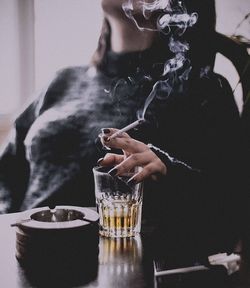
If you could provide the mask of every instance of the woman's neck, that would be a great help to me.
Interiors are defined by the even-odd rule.
[[[120,19],[109,17],[108,16],[108,20],[111,28],[111,37],[110,42],[112,51],[119,53],[126,52],[141,51],[149,48],[152,44],[156,35],[156,32],[144,30],[144,31],[139,30],[132,21],[128,19],[124,19],[120,18]]]

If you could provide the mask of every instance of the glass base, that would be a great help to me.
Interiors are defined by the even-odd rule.
[[[103,230],[99,230],[99,233],[101,236],[115,238],[124,238],[137,236],[139,233],[138,231],[128,230],[109,230],[107,231]]]

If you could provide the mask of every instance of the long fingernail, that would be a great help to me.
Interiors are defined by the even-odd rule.
[[[130,178],[127,182],[127,184],[132,186],[138,183],[136,181],[134,178]]]
[[[104,158],[99,158],[101,159],[98,159],[97,163],[98,165],[102,162]]]
[[[108,172],[111,176],[115,176],[117,174],[118,170],[117,168],[113,168]]]
[[[107,134],[108,134],[112,131],[109,130],[111,129],[105,128],[100,129],[102,130],[102,133]]]

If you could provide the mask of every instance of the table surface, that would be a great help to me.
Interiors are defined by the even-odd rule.
[[[116,239],[100,237],[99,246],[99,258],[96,278],[88,283],[87,283],[76,286],[72,285],[71,287],[100,287],[104,288],[131,287],[135,288],[148,287],[154,287],[154,283],[153,262],[145,260],[145,253],[144,246],[142,245],[144,235],[131,238]],[[13,223],[20,217],[20,213],[0,215],[0,229],[1,233],[0,240],[0,286],[6,288],[24,288],[37,287],[32,284],[17,260],[15,256],[15,243],[16,239],[15,234],[15,228],[10,226]],[[231,282],[230,287],[236,288],[250,287],[250,285],[245,276]],[[250,269],[244,268],[244,275],[250,275]],[[176,287],[187,287],[185,286],[173,286]],[[171,288],[171,286],[166,286],[166,288]],[[62,285],[57,287],[62,287]]]

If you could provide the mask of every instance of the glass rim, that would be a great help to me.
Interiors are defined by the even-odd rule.
[[[101,175],[110,175],[112,177],[108,172],[109,171],[116,166],[94,166],[92,169],[93,173],[96,174],[94,173]],[[138,166],[134,168],[137,169],[133,172],[128,172],[123,175],[119,175],[119,177],[126,176],[132,176],[139,172],[142,168]],[[106,171],[101,171],[102,169]]]
[[[97,174],[105,174],[103,175],[109,174],[108,171],[109,171],[115,166],[107,166],[109,167],[105,166],[94,166],[92,169],[93,172]],[[103,168],[103,170],[106,169],[106,171],[102,171]]]

